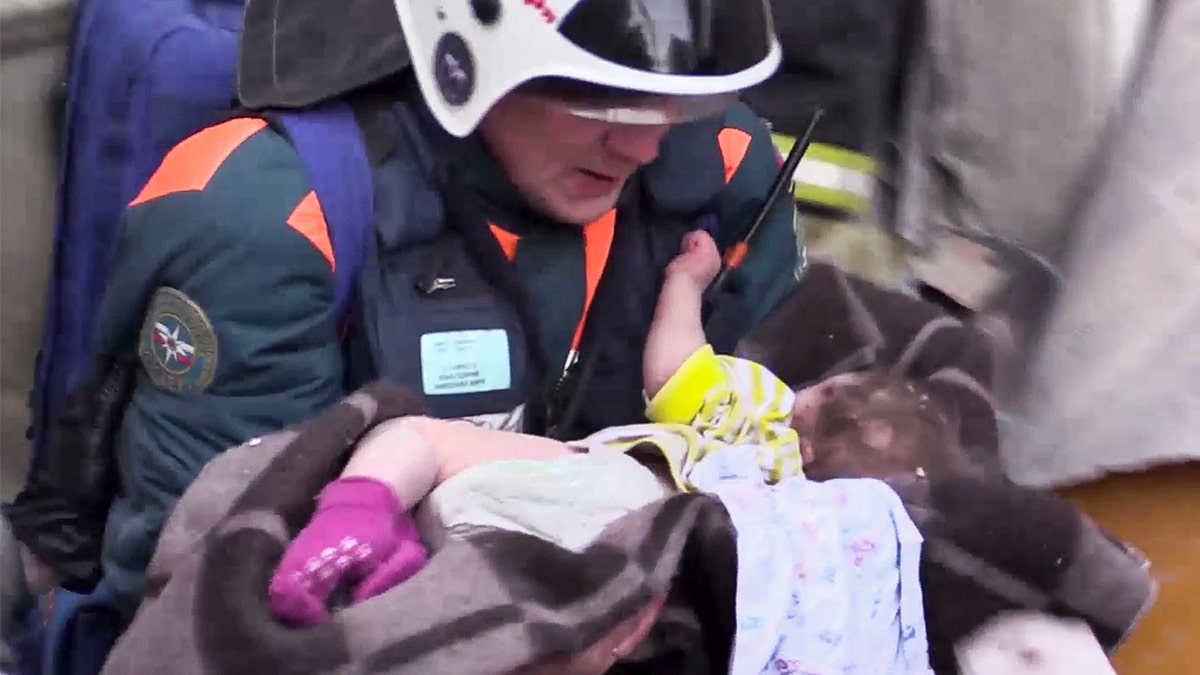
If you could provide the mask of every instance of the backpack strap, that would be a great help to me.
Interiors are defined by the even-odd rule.
[[[362,133],[350,104],[338,101],[309,109],[271,112],[264,116],[274,122],[290,140],[306,169],[327,221],[335,260],[333,312],[341,325],[345,325],[352,305],[359,274],[362,268],[373,223],[374,201],[372,168]]]

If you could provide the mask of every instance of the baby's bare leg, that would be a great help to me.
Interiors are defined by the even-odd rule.
[[[484,428],[463,420],[446,420],[423,417],[407,417],[382,423],[362,439],[341,476],[369,477],[391,485],[404,508],[410,508],[422,499],[437,485],[475,464],[501,460],[549,460],[572,454],[565,444],[542,437]]]

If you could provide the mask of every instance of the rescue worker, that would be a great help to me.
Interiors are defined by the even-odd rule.
[[[336,99],[353,101],[373,167],[375,228],[358,288],[357,310],[344,336],[330,309],[337,261],[325,213],[293,145],[263,118],[239,117],[199,132],[172,150],[126,212],[94,338],[97,364],[134,360],[137,374],[115,441],[121,485],[104,527],[101,581],[129,617],[145,591],[145,573],[166,516],[205,463],[226,448],[308,418],[368,379],[388,378],[423,395],[432,414],[573,439],[601,428],[644,420],[639,361],[664,270],[687,231],[704,226],[728,249],[761,208],[780,162],[768,128],[735,97],[774,72],[781,56],[765,0],[630,2],[626,0],[502,3],[355,2],[331,14],[322,0],[250,0],[243,36],[239,95],[244,106],[255,109],[294,107]],[[723,334],[709,338],[726,351],[794,286],[800,259],[792,203],[785,199],[775,206],[712,312]],[[38,489],[33,485],[5,511],[27,551],[57,572],[90,546],[86,533],[69,556],[51,543],[54,532],[29,525],[39,517]]]
[[[870,216],[880,161],[886,157],[887,142],[896,127],[894,95],[902,73],[913,10],[902,4],[878,0],[824,1],[799,5],[781,0],[771,0],[775,29],[782,47],[781,67],[768,80],[745,91],[742,98],[771,125],[777,146],[786,153],[807,128],[813,106],[821,106],[827,113],[813,135],[813,142],[796,171],[794,193],[802,211],[826,219],[856,220]]]

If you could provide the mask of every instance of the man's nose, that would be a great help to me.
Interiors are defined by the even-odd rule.
[[[608,150],[621,158],[635,163],[640,166],[650,163],[657,157],[661,141],[669,127],[668,125],[636,125],[623,124],[615,125],[605,134],[605,145]]]

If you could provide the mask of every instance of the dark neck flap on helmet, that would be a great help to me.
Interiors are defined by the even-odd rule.
[[[238,65],[238,95],[242,105],[252,109],[304,107],[333,98],[398,73],[408,67],[411,62],[392,0],[248,0]]]

